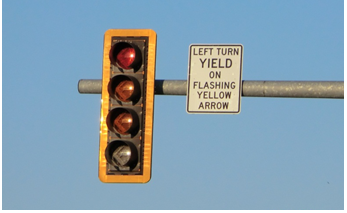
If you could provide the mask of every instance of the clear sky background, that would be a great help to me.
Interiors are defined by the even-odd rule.
[[[156,79],[186,80],[188,69],[188,52],[190,44],[229,44],[238,43],[244,45],[243,80],[288,80],[344,81],[344,2],[340,0],[300,0],[193,1],[182,0],[168,1],[100,1],[64,0],[56,1],[34,0],[3,0],[2,9],[2,92],[2,205],[3,209],[344,209],[344,101],[339,99],[252,98],[241,97],[241,114],[233,115],[186,114],[186,96],[155,96],[152,171],[151,181],[146,184],[103,184],[98,178],[100,95],[79,94],[77,90],[78,79],[101,79],[102,69],[103,35],[107,29],[154,29],[157,34],[157,50]]]

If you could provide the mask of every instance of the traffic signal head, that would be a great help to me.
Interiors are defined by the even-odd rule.
[[[156,47],[156,33],[152,30],[107,30],[104,39],[103,63],[102,86],[100,138],[99,155],[99,177],[102,182],[113,183],[145,183],[149,181],[151,176],[152,141],[155,69]]]

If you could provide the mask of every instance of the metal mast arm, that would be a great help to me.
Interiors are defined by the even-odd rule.
[[[323,98],[344,99],[344,81],[242,81],[242,96],[247,97],[280,97],[303,98]],[[187,95],[187,80],[155,80],[155,95]],[[101,90],[102,84],[101,80],[93,80],[81,79],[78,83],[78,91],[82,94],[101,94]]]

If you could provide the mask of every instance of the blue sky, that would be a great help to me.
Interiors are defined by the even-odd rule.
[[[235,115],[186,114],[186,96],[155,96],[152,171],[151,181],[146,184],[103,184],[98,178],[100,95],[82,95],[77,92],[78,79],[101,79],[102,67],[103,36],[107,29],[153,29],[157,34],[156,79],[187,80],[189,44],[242,44],[244,48],[243,63],[243,80],[323,80],[344,81],[344,75],[344,4],[343,0],[239,1],[96,1],[68,0],[54,1],[34,0],[30,1],[4,0],[2,6],[2,80],[3,97],[2,102],[2,209],[344,209],[344,100],[331,99],[241,98],[241,114]]]

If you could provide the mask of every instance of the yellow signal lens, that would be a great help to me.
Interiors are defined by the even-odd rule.
[[[121,112],[121,113],[117,115],[113,122],[113,125],[117,132],[119,132],[121,134],[127,134],[130,128],[132,127],[133,123],[133,119],[130,113],[128,112]]]
[[[124,102],[131,102],[131,100],[134,104],[139,100],[141,93],[140,85],[137,79],[133,77],[124,75],[118,75],[114,77],[113,77],[110,82],[109,89],[110,96],[116,98],[121,101]]]
[[[130,109],[127,109],[119,107],[120,108],[115,108],[109,112],[107,119],[107,123],[110,130],[116,133],[118,133],[122,135],[131,134],[137,133],[139,128],[139,119],[137,114]]]

